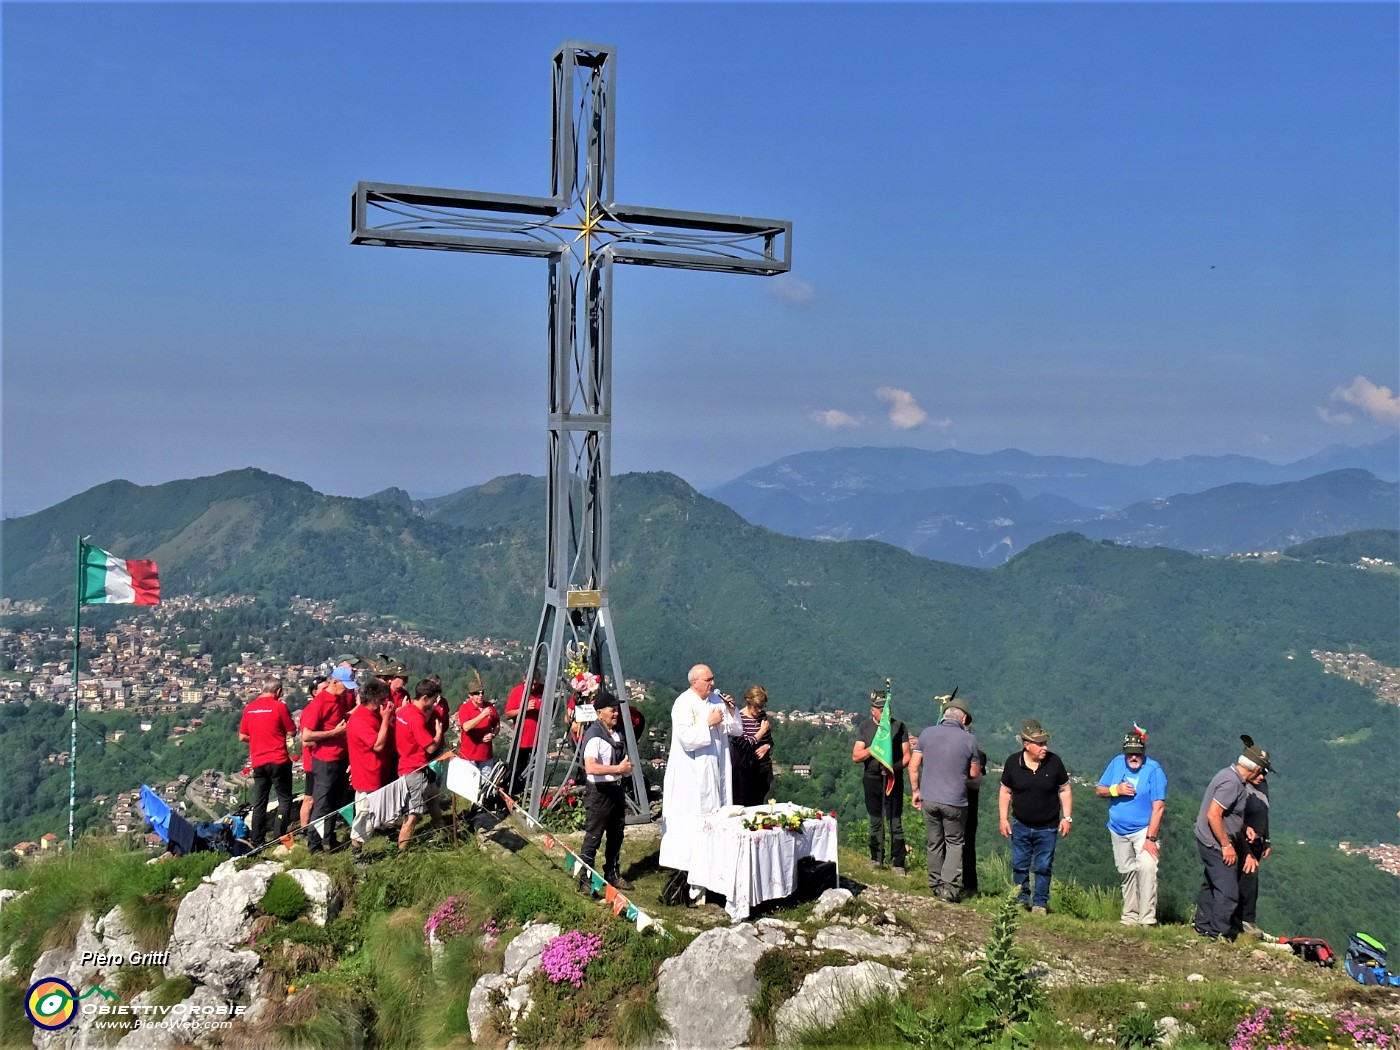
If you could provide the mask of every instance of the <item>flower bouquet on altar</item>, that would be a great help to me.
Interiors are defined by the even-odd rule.
[[[797,807],[787,804],[780,806],[770,801],[769,806],[760,808],[752,816],[744,818],[741,825],[747,830],[766,830],[781,829],[796,833],[801,831],[804,822],[808,820],[819,820],[827,816],[822,811]]]

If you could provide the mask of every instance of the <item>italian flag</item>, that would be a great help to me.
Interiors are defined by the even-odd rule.
[[[154,605],[159,603],[159,585],[156,563],[149,560],[121,559],[101,549],[82,543],[80,547],[79,586],[79,604],[125,604]]]

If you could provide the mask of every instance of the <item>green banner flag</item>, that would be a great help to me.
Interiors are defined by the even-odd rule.
[[[879,724],[869,747],[870,753],[887,771],[886,784],[886,794],[892,793],[895,776],[891,718],[892,696],[890,679],[886,679],[884,703]]]

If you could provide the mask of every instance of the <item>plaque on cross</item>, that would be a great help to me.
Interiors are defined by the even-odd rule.
[[[571,688],[561,680],[565,650],[587,653],[591,670],[600,674],[624,704],[622,726],[633,766],[628,820],[647,820],[649,811],[610,610],[611,284],[613,262],[772,276],[790,270],[792,222],[619,204],[613,196],[614,111],[616,51],[612,46],[567,41],[553,55],[553,118],[551,195],[529,196],[367,182],[357,183],[352,200],[352,244],[502,254],[542,258],[548,262],[550,364],[547,419],[548,435],[545,603],[526,675],[526,697],[536,678],[546,684],[538,713],[539,745],[522,748],[525,714],[517,720],[511,746],[507,790],[516,789],[532,817],[537,816],[549,777],[552,735]]]

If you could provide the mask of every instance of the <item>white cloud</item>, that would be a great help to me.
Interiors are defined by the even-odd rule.
[[[780,275],[771,281],[767,282],[767,286],[773,294],[786,303],[796,306],[806,306],[815,300],[815,292],[812,286],[806,282],[789,274]]]
[[[890,387],[882,387],[875,391],[876,397],[889,405],[889,420],[894,427],[901,430],[913,429],[927,422],[927,415],[910,392]]]
[[[1326,424],[1337,426],[1350,426],[1354,421],[1353,415],[1345,411],[1335,412],[1324,406],[1319,406],[1316,410],[1319,419]]]
[[[1379,386],[1363,376],[1358,375],[1349,386],[1336,388],[1332,393],[1331,399],[1357,408],[1378,423],[1400,424],[1400,399],[1387,387]]]
[[[855,428],[863,424],[861,419],[843,411],[835,409],[827,409],[825,410],[814,410],[809,413],[809,418],[827,429],[835,430]]]

